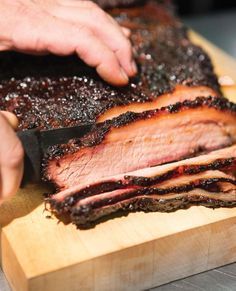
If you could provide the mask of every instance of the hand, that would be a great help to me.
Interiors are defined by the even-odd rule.
[[[12,113],[8,112],[0,111],[0,134],[1,138],[0,147],[0,199],[4,199],[14,195],[17,191],[20,185],[22,179],[23,173],[23,158],[24,154],[22,146],[20,141],[17,137],[13,129],[17,127],[17,118]]]
[[[0,0],[0,50],[15,50],[28,53],[39,54],[52,53],[58,55],[67,55],[75,53],[88,65],[96,68],[99,75],[108,82],[114,85],[124,85],[128,83],[128,78],[135,75],[137,70],[132,55],[132,48],[128,37],[130,33],[128,29],[120,27],[117,22],[94,3],[89,1],[63,0],[48,0],[44,1],[22,0]]]

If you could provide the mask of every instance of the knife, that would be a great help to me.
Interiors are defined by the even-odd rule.
[[[41,181],[41,175],[42,159],[49,146],[67,143],[70,139],[76,138],[80,138],[90,131],[95,124],[93,123],[86,124],[82,124],[78,126],[59,128],[58,129],[42,130],[35,129],[22,131],[17,132],[17,137],[21,140],[24,150],[25,154],[24,167],[24,173],[22,183],[24,185],[29,182],[37,182]]]

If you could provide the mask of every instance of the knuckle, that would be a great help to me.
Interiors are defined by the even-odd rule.
[[[78,55],[83,61],[89,65],[95,65],[93,64],[94,60],[94,57],[92,53],[91,48],[87,48],[78,46],[76,49],[76,51]]]
[[[75,50],[81,59],[82,59],[86,62],[90,63],[94,57],[92,53],[94,51],[94,47],[96,46],[96,40],[93,33],[90,29],[85,26],[81,26],[83,25],[76,27],[79,37],[80,38],[86,39],[88,41],[85,43],[90,43],[95,45],[93,47],[93,45],[87,46],[89,45],[82,45],[76,42],[75,45]]]
[[[34,35],[36,36],[32,37],[31,42],[32,47],[34,48],[35,52],[39,52],[43,51],[46,46],[47,48],[47,45],[45,41],[46,40],[44,40],[38,35]]]
[[[93,35],[91,31],[87,26],[83,25],[79,25],[73,24],[74,29],[76,30],[78,34],[82,35],[87,38],[87,37],[91,37],[89,36]]]
[[[28,13],[29,12],[28,10],[28,6],[24,4],[19,1],[18,1],[14,4],[16,4],[16,11],[17,15],[21,15],[22,16]]]
[[[78,52],[79,56],[83,61],[88,62],[90,61],[90,50],[88,49],[89,50],[83,49],[78,49]]]

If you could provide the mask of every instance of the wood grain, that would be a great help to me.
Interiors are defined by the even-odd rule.
[[[19,191],[17,196],[3,204],[0,208],[2,267],[13,289],[19,291],[31,290],[35,291],[94,290],[141,290],[146,289],[232,262],[236,261],[236,209],[222,209],[213,210],[202,207],[193,207],[188,210],[180,210],[174,213],[134,213],[124,217],[115,218],[86,231],[78,230],[71,224],[58,223],[57,218],[47,219],[48,213],[44,211],[42,193],[49,191],[45,186],[31,185]],[[192,39],[203,46],[212,57],[218,74],[227,75],[235,79],[236,61],[193,32]],[[228,96],[233,99],[232,90]]]

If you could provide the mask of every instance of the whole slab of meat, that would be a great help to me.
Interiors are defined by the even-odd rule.
[[[91,131],[81,139],[73,139],[68,144],[60,145],[49,148],[42,166],[42,178],[55,186],[55,192],[46,199],[53,213],[70,215],[71,221],[80,227],[89,227],[103,217],[109,218],[112,213],[138,211],[171,211],[196,205],[203,205],[209,207],[231,207],[236,205],[236,104],[230,102],[222,96],[211,61],[206,53],[199,47],[192,44],[187,35],[187,30],[175,16],[169,1],[161,1],[157,4],[151,2],[141,6],[111,10],[110,13],[123,25],[131,29],[132,33],[131,39],[135,49],[139,72],[126,88],[115,88],[102,81],[96,74],[94,70],[86,66],[74,56],[63,58],[53,56],[41,57],[24,56],[16,53],[0,53],[0,108],[14,112],[20,120],[19,130],[25,130],[34,128],[45,129],[77,125],[88,122],[96,122]]]

